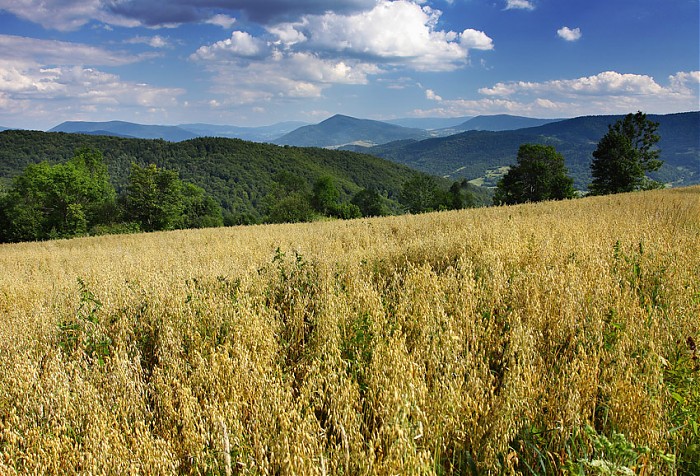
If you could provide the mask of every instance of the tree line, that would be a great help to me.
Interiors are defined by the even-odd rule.
[[[608,126],[608,131],[598,143],[591,164],[592,181],[588,188],[590,195],[603,195],[664,187],[661,183],[649,179],[645,173],[657,171],[663,163],[659,158],[661,152],[654,147],[661,138],[656,132],[659,124],[650,120],[641,111],[634,114],[629,114],[615,123]],[[498,183],[493,200],[494,204],[512,204],[552,200],[561,200],[575,197],[574,180],[568,175],[563,156],[552,146],[536,144],[522,144],[518,151],[517,162]]]
[[[425,174],[418,173],[404,182],[399,198],[401,208],[397,209],[388,198],[373,189],[362,189],[355,193],[349,201],[342,201],[340,192],[333,177],[327,175],[321,177],[310,187],[307,182],[300,177],[288,172],[280,172],[275,177],[275,181],[271,191],[264,197],[265,222],[270,223],[301,222],[312,221],[323,216],[345,219],[382,216],[400,213],[421,213],[440,210],[457,209],[476,206],[477,201],[466,181],[454,182],[449,189],[445,189],[435,177]]]
[[[21,174],[15,177],[8,192],[0,196],[0,242],[32,241],[114,233],[142,232],[224,226],[224,218],[220,204],[201,187],[180,179],[176,171],[158,167],[154,164],[143,166],[133,163],[125,186],[118,194],[111,182],[102,153],[83,146],[65,163],[51,164],[46,161],[28,165]],[[449,191],[444,191],[433,176],[419,174],[404,183],[400,199],[406,210],[397,210],[392,201],[375,190],[362,189],[353,195],[351,200],[341,200],[341,194],[334,178],[329,175],[322,176],[310,187],[306,179],[290,172],[282,171],[275,175],[272,187],[262,200],[263,223],[307,222],[324,216],[345,219],[385,215],[406,211],[416,213],[441,209],[473,206],[474,199],[463,183],[455,183]]]
[[[133,162],[126,182],[118,194],[112,184],[102,152],[83,146],[67,162],[52,164],[46,161],[29,165],[13,181],[8,192],[0,196],[0,242],[30,241],[100,234],[181,229],[223,226],[226,222],[220,203],[198,185],[180,179],[178,172],[150,164],[144,167]],[[403,213],[419,213],[477,206],[479,202],[467,180],[455,182],[448,188],[435,177],[418,172],[405,180],[396,201],[372,188],[361,189],[349,197],[341,192],[336,179],[330,175],[323,175],[311,185],[307,178],[282,169],[272,177],[272,185],[261,198],[261,218],[250,216],[249,222],[278,223],[312,221],[324,216],[345,219]],[[599,195],[662,187],[645,174],[657,170],[662,164],[659,150],[654,148],[660,138],[656,132],[659,124],[648,120],[643,112],[628,115],[610,126],[593,153],[591,168],[593,180],[589,187],[589,194]],[[573,198],[576,192],[561,155],[551,145],[521,144],[516,163],[498,183],[493,199],[494,204],[509,204]]]
[[[127,184],[122,194],[117,194],[112,184],[101,152],[82,147],[66,163],[52,164],[45,161],[27,166],[23,173],[14,178],[11,188],[0,200],[0,242],[28,241],[111,233],[165,230],[223,225],[222,211],[218,203],[201,188],[191,183],[180,180],[176,172],[151,165],[143,167],[133,163]]]

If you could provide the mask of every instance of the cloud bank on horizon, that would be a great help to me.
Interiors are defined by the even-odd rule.
[[[336,113],[372,118],[454,116],[506,113],[542,117],[570,117],[589,114],[619,114],[641,110],[651,113],[667,113],[700,109],[700,74],[698,37],[700,6],[697,0],[686,0],[670,3],[660,0],[592,0],[588,2],[531,0],[221,0],[0,0],[0,126],[45,129],[66,120],[114,120],[167,124],[202,122],[242,125],[269,124],[285,120],[318,121]]]

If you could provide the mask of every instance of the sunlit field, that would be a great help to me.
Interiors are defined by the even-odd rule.
[[[195,230],[0,246],[0,474],[383,474],[700,474],[700,273],[700,186],[539,204],[361,220]]]

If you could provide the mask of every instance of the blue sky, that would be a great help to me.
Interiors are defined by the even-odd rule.
[[[151,124],[207,123],[252,126],[291,120],[317,122],[337,113],[378,120],[406,117],[451,117],[503,113],[545,118],[634,112],[669,113],[699,109],[700,59],[700,0],[132,0],[0,0],[0,126],[45,129],[67,120],[105,121],[120,120]]]

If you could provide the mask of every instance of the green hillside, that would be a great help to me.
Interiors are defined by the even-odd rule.
[[[351,152],[309,148],[283,147],[223,138],[199,138],[177,143],[164,141],[75,134],[28,131],[5,131],[0,134],[0,185],[5,186],[29,164],[46,160],[52,163],[64,162],[69,159],[77,148],[86,146],[102,151],[113,183],[118,192],[126,185],[132,161],[140,165],[154,164],[159,167],[178,171],[182,179],[201,186],[219,202],[229,218],[229,222],[257,222],[261,217],[262,200],[272,189],[276,175],[281,172],[298,176],[311,185],[323,176],[332,176],[340,192],[342,201],[349,200],[352,195],[364,188],[376,190],[385,196],[389,207],[398,210],[397,199],[404,183],[416,174],[415,170],[380,158]],[[488,195],[476,195],[481,204],[488,202]]]
[[[342,115],[336,115],[318,124],[301,127],[289,133],[274,141],[276,144],[287,145],[321,147],[335,147],[358,142],[373,144],[381,144],[398,140],[414,138],[424,138],[428,136],[427,132],[421,129],[409,128],[374,120],[360,119]]]
[[[455,179],[465,178],[469,180],[486,179],[486,184],[493,184],[498,175],[493,172],[505,166],[514,164],[519,146],[524,143],[535,143],[552,145],[565,157],[566,165],[578,188],[584,190],[590,182],[590,162],[597,143],[607,131],[607,127],[623,116],[591,116],[565,120],[531,128],[499,132],[471,131],[447,137],[430,139],[421,141],[409,140],[372,147],[366,152],[430,173]],[[651,174],[652,178],[678,186],[700,183],[700,112],[663,115],[648,115],[649,119],[659,123],[661,158],[665,163],[658,172]]]

